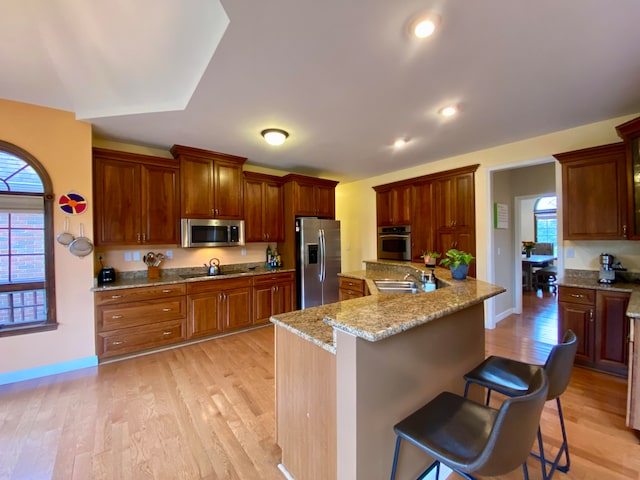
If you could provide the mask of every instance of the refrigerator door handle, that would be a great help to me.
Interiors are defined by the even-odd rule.
[[[326,273],[326,249],[325,238],[323,229],[319,229],[319,253],[320,271],[319,278],[320,282],[324,282]]]

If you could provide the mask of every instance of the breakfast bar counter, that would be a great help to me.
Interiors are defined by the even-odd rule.
[[[395,439],[392,425],[444,390],[462,393],[463,383],[462,375],[485,358],[483,301],[502,292],[504,288],[469,278],[462,281],[452,280],[448,270],[437,268],[436,274],[440,281],[439,288],[433,292],[390,294],[377,292],[374,279],[402,279],[406,273],[412,273],[425,268],[420,264],[381,262],[367,262],[366,270],[340,274],[366,281],[372,295],[272,317],[276,332],[276,403],[277,439],[282,451],[282,468],[297,480],[314,479],[376,479],[389,477]],[[414,447],[405,447],[398,477],[417,476],[427,464],[425,456]]]

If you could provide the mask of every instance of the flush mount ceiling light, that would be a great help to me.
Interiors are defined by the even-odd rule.
[[[434,33],[440,22],[440,16],[433,14],[427,14],[417,17],[410,25],[410,30],[411,34],[420,39],[426,38],[430,36]]]
[[[459,110],[457,106],[455,105],[452,105],[441,108],[439,111],[439,114],[444,117],[449,117],[453,116],[457,114]]]
[[[398,148],[402,148],[403,147],[408,143],[408,139],[406,138],[397,138],[394,143],[394,147]]]
[[[289,133],[281,129],[277,129],[271,128],[273,129],[266,129],[261,132],[261,134],[267,143],[271,145],[279,145],[283,144],[288,137]]]

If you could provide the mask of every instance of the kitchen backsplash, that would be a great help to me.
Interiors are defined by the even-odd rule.
[[[122,249],[105,249],[97,248],[94,257],[96,261],[96,272],[101,268],[97,260],[102,254],[104,266],[112,266],[119,272],[146,270],[146,266],[142,259],[147,252],[162,253],[166,256],[170,250],[172,258],[166,258],[159,267],[163,269],[171,269],[191,267],[198,267],[208,263],[211,258],[219,258],[220,265],[241,264],[265,261],[267,243],[248,243],[243,247],[205,248],[196,248],[190,249],[173,246],[150,246],[145,248],[137,247]],[[140,259],[128,261],[124,260],[127,253],[133,257],[137,254]],[[277,243],[271,243],[271,248],[277,247]],[[242,255],[244,250],[246,254]]]
[[[621,263],[624,268],[631,272],[640,272],[640,241],[563,241],[564,261],[564,269],[587,270],[599,271],[599,255],[602,253],[608,253],[614,256],[614,261]]]

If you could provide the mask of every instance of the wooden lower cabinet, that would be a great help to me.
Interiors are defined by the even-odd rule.
[[[347,300],[353,298],[357,298],[369,295],[365,280],[346,277],[339,276],[339,301]]]
[[[247,277],[237,279],[200,281],[187,284],[187,296],[188,310],[187,333],[188,338],[195,338],[208,336],[245,327],[251,325],[251,278]]]
[[[182,284],[164,286],[132,288],[96,292],[94,297],[96,308],[96,353],[100,359],[108,358],[178,343],[186,339],[185,323],[186,311],[186,286]]]
[[[628,352],[629,358],[628,381],[626,426],[640,431],[640,380],[639,376],[640,372],[640,349],[636,346],[635,337],[635,333],[640,331],[640,318],[631,318],[630,323],[629,348]]]
[[[294,295],[295,289],[295,273],[290,272],[286,273],[276,273],[254,277],[253,282],[253,325],[268,323],[271,316],[292,311],[294,309],[295,301]]]
[[[572,329],[578,338],[578,347],[576,355],[576,363],[598,370],[621,375],[627,375],[628,353],[629,322],[625,314],[629,299],[629,294],[625,292],[619,292],[560,286],[559,291],[559,329],[558,336],[560,340],[567,329]]]

